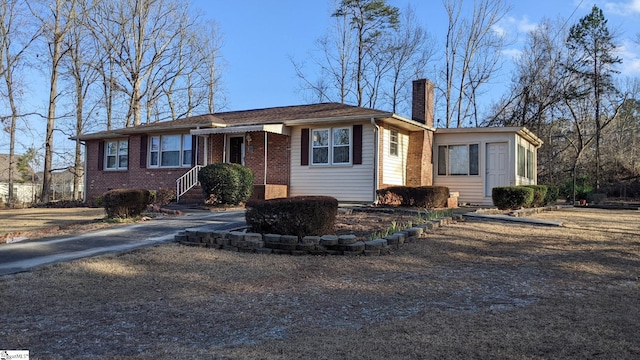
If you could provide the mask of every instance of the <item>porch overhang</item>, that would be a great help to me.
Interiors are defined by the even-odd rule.
[[[233,126],[219,127],[200,129],[193,129],[189,132],[193,135],[224,134],[240,133],[253,132],[265,132],[290,136],[290,129],[283,124],[256,124],[254,125],[245,125]]]

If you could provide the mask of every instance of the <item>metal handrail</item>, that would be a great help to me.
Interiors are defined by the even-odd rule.
[[[176,180],[176,201],[179,202],[181,196],[194,187],[199,184],[198,177],[199,170],[204,166],[200,165],[196,165]]]

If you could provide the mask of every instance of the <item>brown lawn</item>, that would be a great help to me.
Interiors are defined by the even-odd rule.
[[[238,359],[313,359],[520,358],[629,359],[640,358],[640,213],[627,211],[570,209],[535,215],[540,218],[565,221],[566,227],[544,227],[512,223],[470,221],[447,226],[384,257],[278,256],[228,252],[169,244],[118,256],[106,256],[50,266],[32,272],[0,277],[2,320],[0,331],[0,349],[30,349],[32,359],[100,358],[119,359],[192,359],[215,358]],[[370,214],[383,224],[391,220],[380,214]]]
[[[4,209],[0,210],[0,243],[4,243],[6,238],[21,237],[34,238],[38,238],[49,235],[62,235],[71,231],[76,232],[81,230],[78,225],[82,224],[85,230],[97,227],[96,223],[105,218],[105,211],[101,208],[26,208],[24,209]],[[94,223],[93,227],[86,226],[89,223]]]

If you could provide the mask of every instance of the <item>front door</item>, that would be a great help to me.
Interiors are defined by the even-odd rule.
[[[232,163],[243,164],[244,146],[244,137],[230,137],[229,142],[229,162]]]
[[[490,197],[492,194],[492,190],[494,187],[505,186],[509,186],[508,169],[508,143],[505,142],[501,143],[486,143],[486,167],[485,190],[485,196]]]

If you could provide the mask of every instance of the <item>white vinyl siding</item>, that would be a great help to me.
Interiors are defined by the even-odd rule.
[[[314,166],[310,160],[308,166],[301,166],[301,138],[300,140],[302,126],[291,127],[291,171],[290,196],[311,195],[320,195],[333,196],[340,201],[367,202],[374,201],[374,139],[374,128],[369,124],[363,124],[362,155],[362,165]],[[339,129],[346,128],[343,124],[326,124],[324,129]],[[312,153],[313,137],[310,142],[310,156]],[[349,148],[349,158],[351,162],[351,148]],[[315,129],[311,128],[310,135]]]
[[[392,128],[393,129],[383,129],[384,133],[382,137],[383,139],[383,147],[381,153],[383,154],[382,177],[382,183],[386,185],[406,185],[406,171],[409,140],[409,136]],[[392,134],[395,130],[396,134],[397,146],[397,156],[393,155]]]

